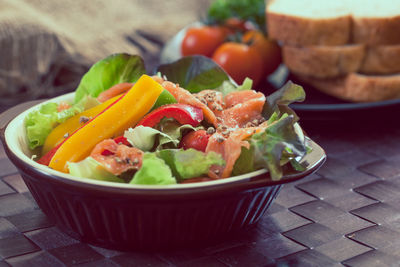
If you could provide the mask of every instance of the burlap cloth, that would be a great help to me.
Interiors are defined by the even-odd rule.
[[[18,102],[57,95],[75,89],[82,75],[92,63],[112,53],[123,52],[142,55],[149,71],[157,65],[159,52],[163,44],[184,26],[199,19],[204,13],[211,0],[175,0],[171,1],[139,0],[0,0],[0,105],[13,105]]]

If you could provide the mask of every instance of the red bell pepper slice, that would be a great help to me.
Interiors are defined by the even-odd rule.
[[[127,146],[131,146],[131,145],[127,139],[127,138],[124,137],[124,136],[121,136],[114,138],[115,143],[120,144],[122,144]]]
[[[164,117],[176,119],[180,124],[189,124],[193,126],[198,126],[203,119],[203,113],[201,109],[187,104],[175,103],[177,104],[170,104],[164,105],[156,109],[145,116],[142,119],[137,125],[138,126],[140,125],[149,127],[153,127],[159,123]]]
[[[48,166],[51,160],[57,151],[58,149],[64,142],[61,142],[61,143],[57,145],[53,148],[50,150],[37,161],[40,165],[41,164]]]

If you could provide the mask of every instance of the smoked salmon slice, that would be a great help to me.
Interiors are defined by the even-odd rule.
[[[213,151],[222,155],[222,156],[225,161],[225,166],[212,166],[208,174],[210,178],[225,178],[230,177],[235,163],[240,156],[242,147],[249,149],[250,147],[250,143],[244,139],[246,139],[256,133],[263,131],[267,126],[267,122],[265,122],[256,127],[242,128],[235,129],[230,132],[228,136],[224,135],[219,132],[212,135],[209,139],[208,144],[206,148],[206,153]]]
[[[161,78],[157,76],[153,76],[153,79],[158,82],[168,91],[174,96],[178,103],[187,104],[202,109],[205,119],[210,123],[214,125],[218,124],[217,123],[217,119],[215,115],[211,109],[210,109],[206,103],[203,103],[197,98],[187,90],[174,83],[167,81],[165,81]]]
[[[230,93],[225,96],[220,92],[213,90],[202,90],[201,92],[193,94],[176,84],[165,80],[155,75],[154,79],[158,82],[176,98],[177,102],[194,106],[202,109],[205,119],[210,123],[215,126],[216,132],[210,136],[206,149],[206,153],[212,151],[221,154],[226,163],[224,166],[211,166],[208,176],[214,179],[226,178],[231,175],[235,162],[240,156],[242,147],[249,148],[250,144],[246,139],[252,135],[265,129],[267,124],[261,114],[266,100],[265,96],[261,93],[251,90],[235,91]]]
[[[225,96],[225,107],[219,117],[222,121],[224,125],[230,128],[239,128],[255,126],[264,121],[261,114],[266,100],[265,96],[261,93],[256,92],[252,90],[244,90],[230,93]]]
[[[106,139],[96,145],[92,151],[90,155],[93,158],[105,167],[106,170],[115,175],[118,175],[127,171],[132,170],[136,170],[140,168],[142,163],[143,153],[142,151],[136,148],[127,146],[123,144],[118,144],[112,139]]]

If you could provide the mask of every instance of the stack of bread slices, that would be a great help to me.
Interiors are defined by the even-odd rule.
[[[267,23],[269,36],[282,44],[283,61],[288,68],[299,80],[335,97],[354,102],[369,102],[400,98],[400,0],[269,0],[267,4]]]

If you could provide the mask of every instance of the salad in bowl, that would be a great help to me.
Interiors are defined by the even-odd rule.
[[[287,106],[292,102],[304,100],[304,92],[300,86],[290,83],[268,96],[251,89],[251,79],[238,86],[213,60],[200,56],[186,57],[170,64],[162,65],[155,71],[155,75],[147,75],[141,57],[125,54],[114,54],[94,64],[82,79],[76,91],[49,100],[23,103],[0,114],[0,135],[8,157],[13,162],[40,208],[63,231],[74,238],[96,245],[121,250],[143,249],[155,250],[193,245],[209,244],[247,227],[256,224],[271,205],[284,184],[303,178],[317,170],[327,158],[322,148],[302,133],[296,114]]]
[[[290,83],[269,96],[251,89],[253,81],[246,79],[242,85],[236,85],[225,72],[209,59],[201,56],[187,57],[171,64],[161,65],[154,76],[146,75],[141,57],[124,54],[114,54],[94,64],[83,78],[74,94],[74,101],[48,102],[28,114],[25,119],[25,130],[32,159],[54,170],[85,179],[93,179],[121,183],[153,185],[162,185],[219,180],[263,169],[268,170],[270,179],[280,180],[286,167],[300,171],[304,168],[299,162],[310,150],[295,113],[288,106],[291,102],[304,100],[305,94],[300,86]]]

